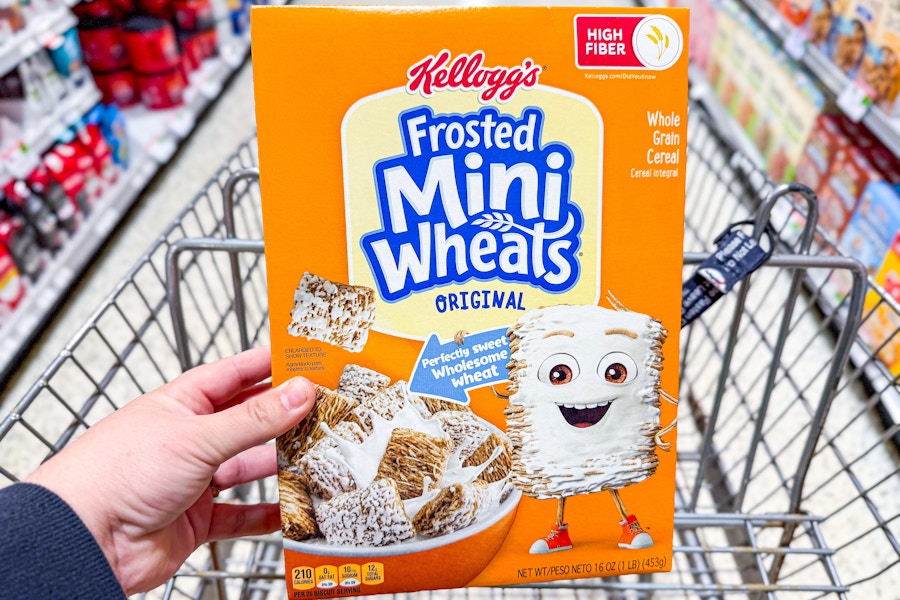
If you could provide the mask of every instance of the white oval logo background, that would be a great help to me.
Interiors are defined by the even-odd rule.
[[[682,33],[679,26],[669,17],[657,15],[647,17],[640,22],[634,32],[632,43],[636,56],[645,67],[652,70],[664,70],[676,64],[682,53],[684,44]]]

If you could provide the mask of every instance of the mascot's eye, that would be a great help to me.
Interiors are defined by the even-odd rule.
[[[630,382],[636,377],[638,369],[634,360],[627,354],[620,352],[612,352],[603,357],[598,367],[598,373],[601,378],[607,382],[615,384],[622,384]]]
[[[543,361],[538,370],[538,379],[542,382],[551,385],[564,385],[574,380],[580,373],[579,365],[576,359],[569,354],[559,353],[550,356]]]

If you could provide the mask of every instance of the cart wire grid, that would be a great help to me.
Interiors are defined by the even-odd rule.
[[[757,237],[766,229],[775,231],[774,253],[769,261],[682,331],[674,556],[670,572],[496,588],[474,588],[403,595],[433,598],[745,598],[749,599],[896,598],[900,579],[900,487],[897,424],[883,418],[885,402],[897,397],[897,382],[878,357],[897,340],[863,343],[859,323],[887,314],[900,324],[900,307],[815,226],[815,198],[802,186],[774,186],[736,151],[700,101],[691,102],[688,130],[684,278],[715,247],[714,240],[733,223],[750,222]],[[0,424],[0,486],[20,480],[92,425],[128,401],[178,376],[184,369],[268,343],[267,299],[255,138],[242,145],[141,258]],[[287,599],[280,534],[201,546],[166,585],[137,597],[171,599]],[[277,501],[277,482],[272,478],[224,493],[232,501]],[[843,293],[835,294],[835,281],[843,281]]]

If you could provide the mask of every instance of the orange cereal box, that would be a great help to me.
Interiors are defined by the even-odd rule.
[[[317,384],[317,402],[309,416],[277,440],[288,597],[292,599],[525,583],[670,570],[672,557],[675,457],[687,117],[688,10],[596,7],[467,7],[301,6],[252,9],[253,54],[273,362],[273,384],[301,374]]]

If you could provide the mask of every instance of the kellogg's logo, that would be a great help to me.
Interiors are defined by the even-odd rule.
[[[428,99],[434,92],[447,90],[480,91],[479,99],[483,104],[495,100],[501,103],[509,101],[519,89],[532,89],[537,83],[542,69],[529,58],[524,59],[521,65],[510,67],[484,67],[485,54],[480,49],[470,55],[461,54],[451,61],[451,52],[445,49],[436,56],[428,56],[409,68],[407,72],[408,78],[407,91],[412,94],[418,93]]]

